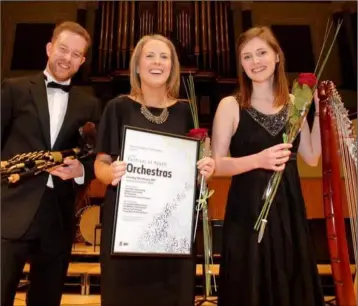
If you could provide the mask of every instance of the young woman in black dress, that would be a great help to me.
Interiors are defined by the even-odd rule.
[[[317,166],[321,152],[321,148],[318,113],[316,113],[311,132],[306,121],[293,145],[283,144],[282,136],[287,119],[288,107],[294,97],[289,94],[284,68],[284,56],[278,42],[267,27],[257,27],[249,30],[240,36],[238,48],[238,57],[240,61],[240,94],[236,97],[226,97],[220,102],[215,116],[213,130],[213,154],[216,164],[216,175],[232,176],[224,222],[222,260],[220,268],[219,306],[323,306],[324,302],[309,232],[296,159],[297,151],[308,165]],[[254,226],[263,205],[262,195],[273,171],[284,171],[284,175],[269,214],[265,233],[260,244]],[[316,111],[318,109],[318,100],[315,96]]]
[[[102,306],[193,306],[194,302],[195,276],[195,257],[184,258],[117,257],[110,254],[116,191],[116,187],[125,173],[126,166],[123,161],[113,161],[112,157],[117,157],[121,151],[121,134],[124,124],[142,128],[181,135],[186,135],[193,126],[193,120],[188,102],[178,100],[180,76],[180,68],[175,48],[169,40],[160,35],[144,36],[138,43],[133,53],[130,64],[130,73],[131,91],[129,95],[117,97],[107,103],[99,127],[97,149],[98,154],[95,164],[96,177],[108,186],[103,207],[103,224],[101,244],[101,292]],[[198,162],[198,168],[201,174],[208,178],[212,175],[214,168],[214,161],[210,158],[204,158]]]

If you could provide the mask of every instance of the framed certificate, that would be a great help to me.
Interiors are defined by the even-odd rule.
[[[125,126],[123,132],[122,159],[127,165],[126,173],[122,178],[117,189],[116,206],[114,220],[114,228],[112,240],[112,255],[173,256],[190,256],[192,252],[193,227],[196,196],[197,166],[200,144],[197,140],[185,137],[148,130]]]

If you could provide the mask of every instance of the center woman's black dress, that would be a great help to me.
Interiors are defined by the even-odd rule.
[[[234,176],[231,185],[229,192],[223,231],[223,240],[222,261],[220,269],[219,306],[323,306],[324,302],[310,237],[296,160],[292,158],[286,165],[282,181],[270,211],[264,237],[259,245],[257,241],[258,235],[253,228],[263,204],[261,198],[268,182],[273,172],[260,169]],[[287,106],[278,113],[273,115],[265,115],[252,108],[240,110],[240,121],[237,129],[231,140],[230,150],[233,157],[241,157],[257,153],[276,144],[282,143],[282,135],[287,116]],[[298,152],[299,136],[292,147],[293,156]]]
[[[195,258],[161,258],[117,256],[111,256],[111,241],[113,230],[116,188],[108,187],[103,208],[102,222],[101,249],[100,255],[101,265],[101,294],[102,306],[146,306],[150,305],[157,306],[193,306],[194,302],[195,276]],[[193,126],[189,104],[185,102],[178,102],[168,108],[169,116],[166,122],[158,125],[150,122],[142,115],[140,109],[141,105],[127,97],[123,96],[111,100],[106,107],[102,116],[98,134],[97,151],[116,156],[120,155],[121,149],[121,135],[123,125],[127,125],[181,135],[186,135]],[[163,109],[149,108],[152,113],[157,116]]]

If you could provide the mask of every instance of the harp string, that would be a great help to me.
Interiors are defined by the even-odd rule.
[[[358,230],[357,207],[357,162],[355,154],[354,145],[356,145],[354,134],[352,130],[352,122],[348,119],[348,114],[339,96],[338,95],[334,95],[331,101],[331,109],[336,120],[336,129],[339,142],[340,151],[345,185],[347,202],[350,218],[350,223],[354,255],[354,259],[357,266],[358,261],[357,246],[356,244]]]

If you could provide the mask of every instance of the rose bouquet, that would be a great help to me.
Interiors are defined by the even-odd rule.
[[[291,102],[289,106],[288,119],[286,125],[286,130],[283,134],[283,142],[292,144],[301,130],[302,125],[307,116],[312,103],[313,94],[317,87],[318,82],[331,51],[343,21],[339,21],[333,39],[316,77],[316,72],[320,62],[321,57],[327,41],[331,27],[331,23],[328,23],[323,43],[318,61],[314,73],[301,73],[293,83],[291,95]],[[263,237],[269,212],[281,180],[282,179],[283,171],[275,172],[271,177],[263,195],[264,204],[259,216],[255,224],[254,229],[259,232],[258,241],[260,243]]]
[[[209,190],[207,183],[203,176],[199,176],[198,180],[200,184],[199,196],[196,207],[196,217],[194,233],[194,239],[195,239],[200,212],[202,212],[203,238],[204,250],[204,262],[205,284],[205,289],[206,297],[211,296],[211,278],[213,278],[214,286],[216,292],[216,284],[215,277],[211,270],[210,265],[213,264],[212,241],[212,233],[209,225],[208,208],[208,200],[214,192],[213,190]],[[187,81],[183,78],[184,87],[188,98],[192,116],[194,124],[194,128],[190,130],[187,136],[200,140],[200,158],[211,155],[210,144],[210,139],[208,135],[208,129],[204,128],[200,128],[199,123],[197,102],[196,101],[196,96],[193,76],[190,74]]]

